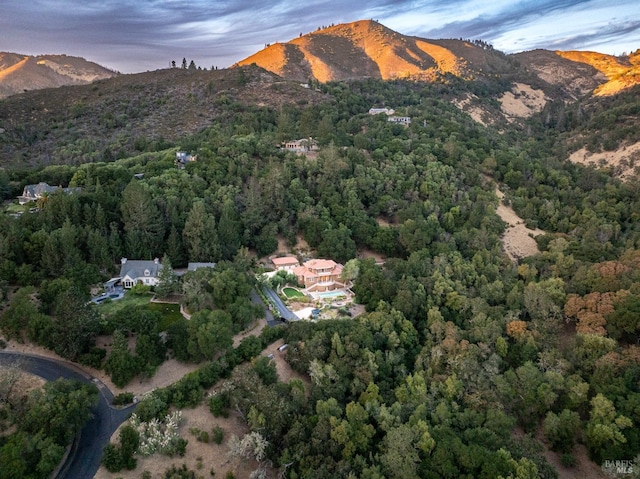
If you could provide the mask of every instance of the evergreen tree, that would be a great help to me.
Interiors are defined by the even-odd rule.
[[[126,253],[132,258],[151,259],[161,250],[161,246],[164,236],[164,227],[160,211],[151,197],[151,193],[137,180],[132,180],[122,193],[121,209],[125,232]]]
[[[189,260],[195,262],[199,261],[204,262],[218,261],[220,258],[220,250],[214,215],[206,212],[205,206],[203,201],[197,201],[193,206],[187,218],[183,232],[183,236],[188,252]]]
[[[221,251],[221,258],[227,260],[232,260],[236,254],[241,245],[241,224],[232,202],[226,201],[223,207],[218,228],[218,235]]]
[[[162,260],[161,267],[158,274],[158,283],[155,288],[157,295],[161,298],[167,298],[178,290],[179,285],[177,276],[173,270],[169,257],[165,254]]]

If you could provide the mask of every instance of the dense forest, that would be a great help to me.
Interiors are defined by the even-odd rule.
[[[316,104],[283,104],[280,108],[260,107],[233,101],[217,106],[226,110],[225,120],[172,144],[147,144],[149,151],[112,161],[0,171],[0,196],[9,201],[26,185],[39,182],[81,188],[70,195],[60,191],[40,200],[35,210],[17,216],[9,206],[0,216],[0,327],[5,338],[38,343],[73,361],[105,369],[120,387],[137,375],[152,375],[167,355],[201,366],[196,372],[140,402],[138,420],[162,419],[174,408],[192,407],[207,400],[214,415],[241,410],[250,431],[243,446],[265,466],[254,477],[269,474],[265,465],[289,478],[557,478],[557,472],[542,455],[545,447],[560,453],[564,467],[575,465],[574,446],[584,443],[593,461],[637,461],[640,454],[640,190],[637,177],[621,182],[605,172],[568,163],[564,158],[578,134],[595,150],[635,138],[637,131],[629,121],[640,105],[637,88],[597,106],[553,104],[521,125],[484,127],[451,103],[451,92],[471,91],[488,102],[501,85],[484,86],[453,79],[440,84],[369,80],[311,85],[331,100]],[[259,259],[276,251],[279,237],[295,250],[299,235],[320,256],[343,262],[358,260],[353,292],[367,312],[354,318],[294,323],[269,329],[234,349],[230,339],[262,313],[249,299]],[[176,269],[191,261],[216,261],[215,269],[186,274],[183,302],[193,314],[189,322],[143,306],[106,313],[88,302],[90,288],[116,273],[121,257],[162,260]],[[541,253],[513,263],[502,250],[500,238],[506,227],[497,214],[496,184],[527,225],[547,231],[536,239]],[[282,337],[289,344],[286,359],[294,370],[311,378],[307,388],[300,381],[280,382],[270,361],[254,359],[264,347]],[[0,402],[0,465],[12,455],[22,427],[7,436],[7,425],[28,422],[28,415]],[[104,460],[113,470],[135,467],[136,431],[123,428],[121,445],[110,446]],[[280,150],[283,141],[312,136],[321,147],[315,158]],[[388,106],[413,119],[410,126],[389,123],[384,115],[367,115],[368,108]],[[39,456],[24,457],[25,477],[40,477]],[[111,354],[95,346],[96,336],[114,335]],[[175,164],[178,149],[198,156],[181,169]],[[206,399],[203,393],[225,377],[225,389]],[[362,253],[371,251],[385,258],[382,266]],[[135,351],[126,346],[130,335],[136,334]]]

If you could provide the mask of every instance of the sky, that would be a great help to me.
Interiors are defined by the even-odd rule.
[[[285,42],[323,26],[372,18],[400,33],[430,39],[448,38],[481,39],[506,53],[542,48],[552,50],[587,50],[616,55],[632,52],[640,48],[640,1],[634,0],[370,0],[305,1],[276,0],[0,0],[0,51],[30,55],[61,54],[80,56],[122,73],[131,73],[168,68],[174,60],[179,66],[184,58],[203,68],[225,68],[264,48],[266,43]]]

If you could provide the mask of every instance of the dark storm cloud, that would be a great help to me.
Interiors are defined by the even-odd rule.
[[[587,5],[594,2],[587,0],[566,0],[562,1],[547,0],[543,1],[532,1],[510,2],[501,9],[496,7],[490,14],[480,13],[476,16],[467,20],[450,22],[440,27],[431,29],[426,32],[430,37],[441,37],[454,38],[459,37],[476,39],[480,38],[485,39],[498,37],[502,33],[511,31],[529,23],[534,19],[547,18],[552,22],[555,14],[583,5]],[[473,13],[473,6],[465,5],[471,8]],[[474,2],[459,2],[465,4]]]
[[[637,21],[640,11],[634,0],[546,0],[532,1],[494,0],[490,2],[475,0],[398,0],[352,0],[301,2],[278,0],[221,0],[0,0],[0,50],[30,54],[47,53],[64,53],[81,56],[125,72],[168,67],[172,59],[179,63],[185,57],[206,68],[213,66],[226,67],[259,50],[267,43],[284,42],[322,26],[364,19],[374,19],[402,33],[431,38],[480,38],[494,43],[501,49],[527,48],[531,44],[548,48],[576,48],[580,44],[597,46],[604,42],[614,42],[629,35],[638,35]],[[605,8],[620,12],[617,21],[603,18],[599,26],[583,31],[562,31],[557,19],[571,23],[571,15],[582,10]],[[517,41],[510,41],[508,35],[516,35]]]
[[[578,49],[580,50],[584,49],[589,50],[605,41],[610,42],[614,42],[629,35],[640,33],[640,20],[623,23],[625,24],[606,25],[594,32],[586,34],[575,35],[567,38],[563,38],[550,44],[548,48],[560,50]],[[640,44],[635,46],[640,48]],[[626,51],[626,53],[631,53],[631,51]]]

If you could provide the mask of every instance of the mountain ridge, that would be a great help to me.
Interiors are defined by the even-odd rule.
[[[32,56],[9,52],[0,52],[0,99],[24,91],[72,85],[78,85],[90,83],[94,81],[115,76],[117,73],[109,69],[80,57],[69,56],[64,54],[52,54]]]
[[[571,99],[592,92],[596,95],[610,95],[640,83],[640,50],[625,57],[618,57],[596,52],[535,50],[506,55],[485,42],[456,39],[427,39],[398,33],[373,20],[361,20],[355,22],[335,25],[302,35],[287,42],[270,45],[233,65],[238,66],[255,64],[286,79],[301,81],[312,79],[322,82],[369,78],[388,80],[405,78],[426,81],[435,81],[444,76],[452,75],[465,79],[489,78],[496,75],[507,74],[522,76],[532,72],[552,86],[561,87]],[[552,72],[545,71],[545,62],[552,63]],[[553,76],[553,68],[561,70],[559,75]],[[539,52],[549,52],[545,56]]]

